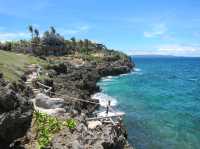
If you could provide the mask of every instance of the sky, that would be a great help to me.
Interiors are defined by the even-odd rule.
[[[51,26],[54,26],[60,34],[67,38],[75,37],[78,39],[82,39],[87,38],[107,45],[107,47],[122,51],[128,54],[133,55],[160,54],[158,55],[192,56],[200,56],[200,0],[32,0],[0,0],[0,41],[26,39],[30,39],[30,34],[27,29],[30,24],[39,29],[41,34]]]

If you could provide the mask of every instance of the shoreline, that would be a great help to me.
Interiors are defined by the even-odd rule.
[[[92,100],[91,101],[95,100],[91,98],[91,96],[101,91],[97,81],[101,81],[104,77],[118,77],[121,75],[126,75],[132,72],[133,70],[134,64],[132,64],[132,67],[127,67],[129,66],[128,64],[125,70],[123,65],[122,70],[117,70],[117,73],[115,73],[116,69],[112,69],[111,67],[107,68],[106,67],[99,69],[104,72],[103,76],[100,71],[99,73],[98,67],[99,66],[94,66],[90,64],[87,64],[87,66],[81,66],[78,71],[76,68],[75,71],[76,73],[81,72],[80,74],[82,74],[84,79],[83,80],[86,84],[90,83],[91,84],[84,89],[83,88],[83,93],[82,95],[81,91],[76,88],[72,91],[76,90],[76,97],[77,95],[80,99],[80,93],[82,97],[87,96],[84,98]],[[98,143],[103,144],[104,148],[109,148],[113,149],[117,147],[121,148],[132,149],[133,147],[128,143],[127,136],[127,130],[125,126],[124,127],[124,122],[122,122],[122,127],[120,130],[121,133],[117,135],[110,129],[111,125],[104,124],[99,127],[103,130],[94,129],[96,130],[92,133],[95,137],[96,136],[96,134],[100,133],[104,136],[108,136],[103,138],[103,140],[99,138],[97,142],[93,144],[94,148],[98,148]],[[93,114],[93,112],[99,109],[99,106],[89,105],[90,104],[87,105],[80,103],[76,105],[75,104],[75,109],[79,111],[80,110],[87,115],[86,116],[85,118],[89,118],[88,116],[92,114]],[[55,79],[55,84],[58,84],[58,82],[62,82],[61,84],[63,85],[64,80],[68,80],[69,78],[68,77],[59,81]],[[55,91],[61,92],[64,94],[70,95],[64,91],[58,91],[56,88]],[[101,74],[98,76],[99,75],[94,76],[96,73],[93,72],[98,72],[97,74]],[[110,132],[112,137],[108,139]],[[86,71],[84,70],[89,70],[84,73],[84,76],[82,71]],[[118,68],[121,69],[121,63]],[[109,70],[106,73],[105,70]],[[83,82],[79,80],[78,82]],[[98,103],[100,102],[98,99]],[[123,140],[119,140],[119,138],[121,139]],[[117,139],[118,141],[114,140]],[[84,68],[83,69],[83,70],[80,69]],[[111,68],[111,70],[108,69]],[[104,127],[104,129],[101,128]],[[85,110],[83,109],[86,108]]]
[[[77,67],[77,65],[72,63],[67,57],[62,57],[66,59],[66,60],[59,61],[61,57],[53,57],[53,60],[58,61],[58,63],[54,62],[51,66],[49,62],[49,66],[42,71],[49,77],[41,78],[41,83],[47,86],[51,87],[55,95],[52,95],[53,98],[59,98],[56,94],[75,98],[84,100],[88,100],[92,102],[98,104],[93,104],[79,101],[73,102],[68,98],[64,99],[65,109],[66,110],[65,114],[60,117],[67,119],[72,118],[77,121],[77,125],[76,129],[72,133],[67,127],[54,134],[50,143],[51,148],[68,148],[77,146],[81,146],[83,148],[88,147],[93,148],[97,148],[101,149],[106,148],[110,149],[121,148],[132,149],[127,140],[127,131],[122,122],[122,127],[118,128],[113,128],[112,124],[108,124],[104,123],[94,128],[90,129],[89,124],[86,119],[90,117],[93,113],[99,106],[99,101],[91,99],[91,95],[100,91],[100,89],[97,83],[101,79],[106,76],[119,76],[119,75],[131,72],[132,68],[134,67],[134,63],[129,61],[128,57],[123,59],[119,58],[118,60],[110,58],[101,60],[101,63],[95,63],[92,61],[88,61],[81,65]],[[33,111],[34,111],[33,107],[29,107],[23,104],[19,105],[19,111],[22,105],[26,107],[30,114],[27,116],[26,130],[21,132],[20,137],[14,136],[18,139],[10,140],[4,145],[8,145],[12,144],[16,147],[22,146],[26,148],[30,147],[34,149],[34,144],[36,147],[37,140],[34,123]],[[32,101],[29,99],[35,98],[32,89],[25,84],[27,79],[24,75],[19,82],[15,84],[10,83],[12,88],[8,89],[4,83],[0,86],[2,90],[8,91],[10,90],[13,92],[9,92],[3,96],[2,97],[3,100],[7,98],[7,94],[11,97],[14,93],[18,101],[23,101],[22,96],[30,106]],[[10,127],[8,130],[11,129],[16,130],[15,126],[9,126]],[[40,98],[47,98],[44,96],[40,96]],[[9,100],[17,100],[12,98]],[[3,129],[7,132],[7,128]],[[12,111],[16,114],[15,111],[16,110]],[[31,128],[27,128],[28,126]]]
[[[112,82],[113,80],[113,79],[126,76],[132,73],[139,72],[138,70],[135,70],[135,68],[131,70],[130,71],[130,72],[125,73],[113,76],[110,75],[108,76],[101,77],[99,81],[96,83],[97,85],[100,89],[101,90],[91,95],[92,100],[93,99],[97,99],[100,100],[106,98],[110,98],[111,100],[111,106],[115,106],[114,107],[118,104],[117,101],[118,103],[117,99],[103,92],[102,91],[102,90],[99,84],[97,83],[104,82]],[[104,100],[101,106],[106,107],[107,103],[106,104]],[[112,105],[112,101],[114,102]],[[99,97],[102,96],[104,97]]]

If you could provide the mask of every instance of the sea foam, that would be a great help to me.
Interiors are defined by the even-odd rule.
[[[113,106],[117,105],[117,100],[114,98],[106,94],[100,92],[95,94],[94,94],[90,97],[93,99],[98,99],[100,103],[101,106],[106,107],[108,103],[109,99],[111,102],[111,106]]]
[[[104,77],[103,76],[102,81],[112,81],[113,80],[113,76],[106,76],[108,77]]]
[[[131,73],[131,74],[142,75],[143,75],[143,71],[139,68],[134,68],[134,69]]]
[[[141,69],[139,68],[134,68],[134,71],[137,72],[141,72]]]

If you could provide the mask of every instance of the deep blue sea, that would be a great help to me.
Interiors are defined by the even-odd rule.
[[[135,71],[129,74],[116,77],[108,77],[103,79],[99,83],[103,93],[113,97],[113,101],[117,100],[116,108],[126,113],[124,120],[126,126],[128,130],[129,142],[137,148],[135,149],[200,149],[200,58],[181,58],[175,57],[173,58],[134,58],[134,60],[136,67]]]

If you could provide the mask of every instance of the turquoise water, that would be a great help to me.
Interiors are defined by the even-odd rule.
[[[129,142],[134,145],[138,149],[200,149],[200,59],[196,58],[134,58],[137,69],[137,71],[129,74],[102,80],[99,84],[103,92],[117,99],[117,103],[116,108],[127,113],[124,119],[126,127],[127,125],[129,136]]]

